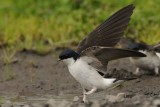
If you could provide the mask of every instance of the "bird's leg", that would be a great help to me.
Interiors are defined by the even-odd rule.
[[[89,90],[91,91],[85,92],[85,95],[88,95],[93,93],[98,90],[96,89],[98,88],[92,88],[94,89]]]
[[[86,103],[88,102],[86,96],[85,92],[86,93],[85,87],[84,89],[82,86],[83,90],[83,102]]]
[[[139,70],[141,69],[137,67],[135,73],[137,75],[139,75]]]
[[[81,87],[83,88],[83,101],[84,103],[88,103],[88,101],[86,97],[87,97],[87,95],[94,93],[97,89],[98,88],[94,88],[87,92],[85,89],[86,88]]]
[[[155,75],[159,75],[159,68],[157,67],[155,67],[155,68],[154,72],[155,70]]]

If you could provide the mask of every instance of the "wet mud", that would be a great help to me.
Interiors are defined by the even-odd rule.
[[[145,107],[160,106],[160,76],[148,75],[142,76],[138,78],[133,80],[127,81],[121,85],[113,89],[107,89],[93,94],[88,96],[90,103],[86,104],[82,103],[82,89],[79,83],[75,81],[73,77],[69,73],[66,66],[61,62],[57,62],[57,53],[53,52],[43,56],[32,53],[24,52],[19,52],[10,58],[8,62],[6,60],[6,56],[1,51],[0,64],[0,105],[4,107],[36,107],[79,107],[77,106],[86,107],[131,107],[135,107],[139,106],[140,107],[144,106]],[[121,59],[110,62],[108,68],[109,71],[114,68],[121,69],[125,69],[130,72],[135,72],[135,67],[130,62],[128,58]]]

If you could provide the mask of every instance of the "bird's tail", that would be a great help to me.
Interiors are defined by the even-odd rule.
[[[104,83],[107,89],[108,88],[112,87],[118,84],[120,84],[124,82],[124,80],[118,80],[115,78],[104,78]]]

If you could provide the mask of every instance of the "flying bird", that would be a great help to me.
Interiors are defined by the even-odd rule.
[[[146,54],[146,57],[140,58],[135,57],[131,57],[130,60],[137,68],[136,69],[135,74],[139,75],[143,72],[140,71],[142,70],[147,74],[152,74],[159,75],[160,65],[160,44],[152,45],[148,45],[144,43],[140,42],[136,42],[135,40],[127,39],[125,41],[123,37],[123,41],[122,39],[121,44],[123,45],[123,49],[124,48],[140,52]]]
[[[62,60],[68,67],[68,69],[70,73],[81,85],[83,89],[83,101],[87,103],[87,99],[86,96],[95,92],[100,89],[105,89],[117,83],[121,82],[121,80],[117,80],[117,78],[108,78],[103,76],[103,72],[107,71],[107,65],[109,61],[121,58],[128,57],[144,57],[146,56],[142,53],[130,50],[116,48],[114,47],[123,35],[126,28],[129,22],[129,21],[135,7],[131,4],[121,9],[107,19],[101,24],[91,32],[90,32],[88,36],[86,37],[80,42],[76,51],[74,51],[70,49],[64,50],[59,56],[59,60]]]

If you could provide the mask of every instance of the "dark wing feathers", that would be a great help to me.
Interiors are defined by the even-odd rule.
[[[125,15],[122,14],[133,14],[129,11],[133,11],[134,7],[133,4],[131,4],[121,9],[111,16],[105,21],[104,20],[104,24],[103,22],[100,26],[102,25],[102,26],[109,22],[112,24],[112,21],[110,21],[114,19],[115,21],[119,19]]]
[[[131,14],[132,15],[134,7],[133,5],[129,5],[125,7],[120,10],[107,19],[100,25],[94,30],[85,38],[82,40],[78,46],[77,52],[80,53],[87,48],[94,46],[98,46],[111,47],[115,46],[120,39],[123,35],[124,31],[126,28],[129,22],[130,18]]]
[[[140,77],[136,75],[131,72],[128,71],[124,69],[118,69],[120,70],[113,68],[115,69],[110,70],[109,73],[104,74],[100,73],[102,74],[99,74],[105,78],[116,78],[116,80],[132,80]]]
[[[144,57],[145,55],[139,52],[128,50],[123,49],[111,48],[102,48],[100,51],[95,54],[96,57],[103,60],[105,59],[105,60],[109,61],[121,58],[130,57]]]
[[[103,61],[101,60],[109,61],[121,58],[130,57],[145,57],[146,55],[142,53],[135,51],[124,49],[115,48],[111,47],[104,47],[94,46],[92,47],[85,49],[87,50],[82,51],[80,55],[83,56],[83,55],[88,56],[96,57],[98,60]]]
[[[102,63],[100,64],[99,64],[100,66],[101,67],[97,67],[98,66],[98,63],[96,67],[94,66],[95,65],[92,66],[101,70],[104,71],[106,71],[106,69],[108,62],[109,61],[121,58],[130,57],[143,57],[147,56],[142,53],[134,51],[123,49],[108,47],[104,47],[94,46],[89,48],[88,48],[85,50],[81,52],[81,56],[86,56],[94,58],[92,59],[96,58],[99,63]],[[96,60],[92,61],[95,62]]]

